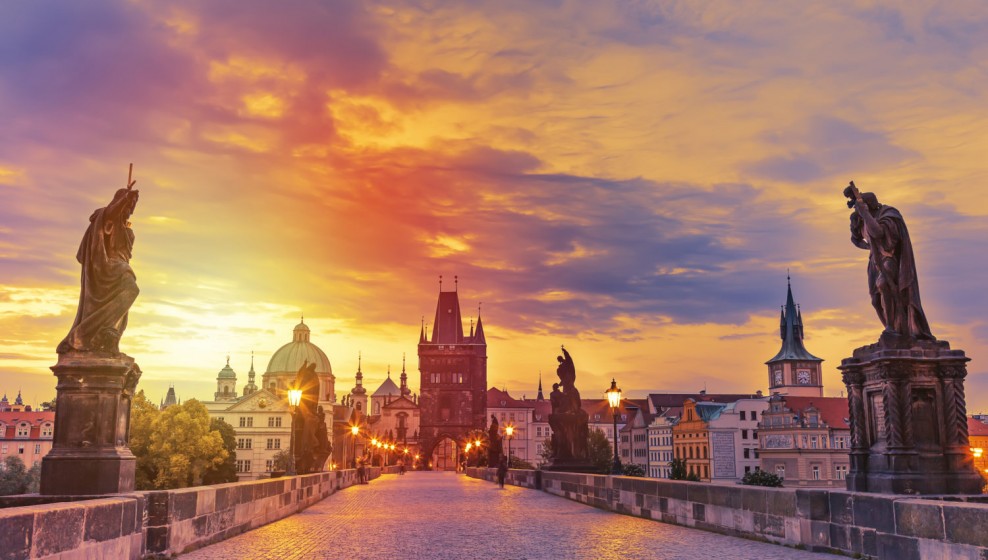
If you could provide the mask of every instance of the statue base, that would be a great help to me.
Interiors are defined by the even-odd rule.
[[[848,392],[851,432],[850,470],[846,487],[853,491],[900,494],[980,494],[984,481],[973,465],[969,449],[966,408],[963,385],[968,359],[962,350],[951,350],[948,341],[907,340],[895,335],[884,334],[878,343],[859,348],[839,365]]]
[[[40,489],[41,495],[95,495],[132,492],[135,486],[136,459],[128,448],[130,407],[140,370],[131,357],[117,353],[68,352],[59,356],[59,362],[51,368],[58,379],[55,424],[52,450],[42,459]]]

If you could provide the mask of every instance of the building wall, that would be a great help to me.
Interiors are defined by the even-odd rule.
[[[55,412],[37,411],[12,411],[10,412],[0,412],[0,462],[11,456],[19,457],[28,469],[38,462],[51,450],[55,420]]]
[[[690,399],[684,404],[683,415],[677,425],[672,428],[674,451],[675,457],[686,460],[687,472],[693,472],[703,481],[709,481],[711,474],[709,439],[709,425],[696,414],[695,403]]]

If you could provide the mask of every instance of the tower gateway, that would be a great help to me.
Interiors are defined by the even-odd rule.
[[[823,397],[821,359],[809,353],[803,345],[804,330],[801,313],[795,304],[790,283],[787,276],[787,300],[782,312],[780,324],[780,334],[782,341],[782,346],[778,353],[766,363],[768,367],[770,394],[779,394],[795,396]]]
[[[441,284],[431,336],[427,335],[426,326],[422,326],[418,348],[420,379],[420,440],[424,463],[432,469],[454,469],[459,451],[458,446],[471,431],[486,428],[487,347],[481,318],[478,313],[477,323],[468,336],[464,335],[457,290],[443,292]]]

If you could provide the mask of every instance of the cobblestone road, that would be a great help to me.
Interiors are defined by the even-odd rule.
[[[301,513],[183,556],[182,560],[253,559],[405,558],[418,559],[683,559],[834,560],[841,557],[819,554],[606,512],[542,492],[509,486],[502,489],[491,483],[451,473],[415,471],[404,476],[386,475],[368,484],[342,490]]]

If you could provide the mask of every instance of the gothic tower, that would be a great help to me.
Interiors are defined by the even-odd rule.
[[[482,322],[479,316],[471,336],[464,336],[462,320],[457,291],[443,291],[441,283],[431,337],[427,336],[424,324],[421,331],[418,348],[420,377],[420,429],[421,447],[424,457],[430,458],[441,442],[446,449],[450,440],[454,443],[462,441],[469,431],[486,428],[487,348]]]
[[[795,396],[823,396],[821,359],[814,356],[805,349],[803,342],[804,332],[801,314],[794,302],[790,280],[787,274],[788,291],[786,304],[781,314],[780,333],[783,342],[779,352],[767,362],[769,377],[769,392]]]

